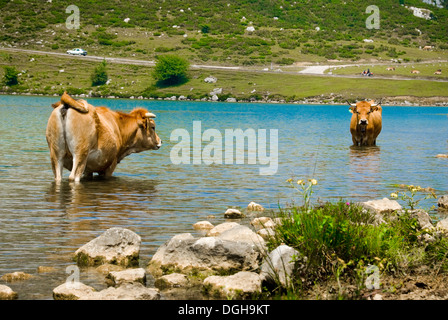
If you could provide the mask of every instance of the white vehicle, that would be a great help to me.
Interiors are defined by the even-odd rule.
[[[74,48],[76,49],[69,50],[68,49],[67,54],[76,55],[81,55],[85,56],[87,55],[87,51],[80,48]]]

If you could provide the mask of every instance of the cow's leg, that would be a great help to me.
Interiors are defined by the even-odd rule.
[[[105,177],[111,177],[117,165],[117,160],[114,160],[112,164],[105,170],[102,172]]]
[[[352,139],[353,143],[354,146],[358,146],[358,142],[355,137],[356,136],[352,135]]]
[[[80,181],[85,169],[87,162],[88,151],[84,150],[80,151],[82,152],[77,152],[77,154],[73,156],[73,165],[69,178],[70,181],[78,182]]]
[[[50,148],[50,156],[52,168],[53,174],[54,172],[55,181],[58,183],[62,181],[63,163],[64,154],[61,154],[57,152],[54,148]]]

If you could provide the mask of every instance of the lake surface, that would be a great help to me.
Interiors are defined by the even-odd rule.
[[[74,185],[67,182],[69,172],[65,169],[63,183],[59,186],[54,184],[45,135],[47,120],[58,97],[0,96],[0,276],[8,272],[21,271],[35,275],[31,280],[6,284],[19,293],[19,299],[52,299],[52,289],[66,281],[65,268],[74,264],[70,257],[78,248],[113,226],[129,228],[141,236],[141,266],[145,266],[160,245],[176,234],[187,232],[195,233],[191,225],[211,214],[217,217],[209,221],[216,225],[224,221],[223,214],[228,207],[245,208],[249,202],[254,201],[273,209],[301,200],[285,181],[289,178],[314,178],[319,181],[312,199],[362,201],[387,197],[396,190],[395,184],[411,184],[435,188],[438,196],[448,193],[448,160],[434,157],[441,153],[448,153],[448,107],[383,107],[383,130],[377,140],[378,148],[351,148],[348,106],[189,102],[175,101],[89,99],[90,103],[97,106],[103,105],[115,110],[128,111],[140,105],[156,114],[157,131],[164,143],[160,150],[131,155],[120,162],[111,180],[93,179]],[[278,168],[273,175],[260,175],[260,168],[269,167],[257,158],[255,164],[224,163],[224,152],[222,164],[174,164],[170,153],[181,140],[170,138],[174,130],[183,129],[193,138],[193,127],[200,120],[201,132],[212,129],[224,137],[226,129],[253,129],[259,138],[265,128],[268,142],[275,129],[278,133]],[[102,279],[95,273],[81,273],[81,281],[100,289],[104,286]],[[36,272],[37,266],[54,266],[55,272],[40,274]],[[197,160],[191,143],[191,162]],[[438,200],[422,203],[430,207]],[[211,143],[204,141],[200,147],[204,148]]]

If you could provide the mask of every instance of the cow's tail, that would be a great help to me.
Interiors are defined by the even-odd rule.
[[[88,103],[86,101],[82,100],[76,100],[71,97],[65,92],[64,93],[59,102],[52,104],[52,108],[56,108],[62,105],[66,108],[62,109],[72,108],[76,110],[81,113],[88,113],[89,111]]]

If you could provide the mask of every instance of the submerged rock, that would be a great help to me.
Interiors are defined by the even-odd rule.
[[[130,230],[122,228],[110,228],[98,237],[92,240],[77,250],[74,258],[78,265],[85,266],[93,266],[107,263],[121,265],[126,267],[139,265],[138,264],[139,255],[141,240],[140,236]]]
[[[32,277],[32,275],[24,272],[14,272],[12,273],[8,273],[2,276],[0,279],[1,280],[8,282],[12,282],[26,280]]]

